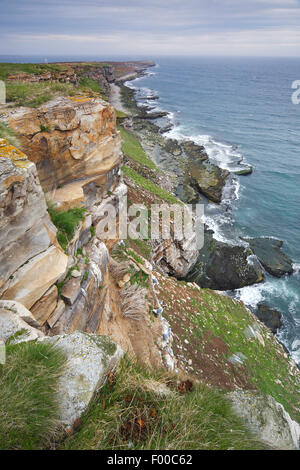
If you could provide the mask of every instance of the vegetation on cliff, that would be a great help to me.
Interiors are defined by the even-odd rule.
[[[6,99],[7,103],[11,103],[15,106],[25,106],[35,108],[40,106],[56,96],[74,96],[80,93],[96,94],[100,95],[103,99],[107,100],[105,93],[96,80],[85,76],[86,69],[84,67],[79,71],[77,83],[72,83],[67,80],[67,75],[63,78],[64,82],[56,79],[52,81],[51,74],[59,77],[67,72],[69,68],[61,64],[5,64],[0,64],[0,79],[6,80]],[[40,81],[32,82],[27,79],[32,75],[37,76],[45,74],[49,75],[48,79],[44,79]]]
[[[33,342],[20,343],[6,346],[6,364],[0,366],[0,449],[19,449],[28,450],[45,448],[49,443],[49,439],[55,434],[59,423],[58,416],[58,406],[56,394],[57,382],[63,370],[65,363],[65,357],[60,350],[49,345]]]
[[[233,412],[229,402],[221,392],[217,390],[174,375],[169,375],[162,371],[155,371],[134,362],[125,357],[114,374],[110,374],[105,386],[101,390],[82,420],[81,429],[62,443],[59,448],[77,450],[83,449],[96,450],[111,449],[115,450],[154,449],[208,449],[212,450],[223,449],[261,449],[265,448],[263,444],[256,441],[251,434]]]
[[[57,235],[57,239],[63,249],[65,250],[69,242],[75,234],[76,229],[84,218],[85,209],[81,208],[76,208],[70,209],[66,211],[60,211],[52,206],[51,205],[47,208],[52,221],[58,230]]]

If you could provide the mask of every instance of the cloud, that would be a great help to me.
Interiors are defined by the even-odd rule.
[[[299,55],[300,47],[299,36],[300,2],[296,0],[228,0],[146,0],[50,0],[12,0],[8,3],[0,0],[1,11],[0,24],[0,54],[40,54],[47,55],[72,54],[100,54],[159,55],[193,54],[260,55]]]

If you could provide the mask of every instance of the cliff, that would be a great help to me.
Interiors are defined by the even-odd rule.
[[[14,370],[20,356],[27,357],[31,370],[36,371],[35,355],[44,351],[44,373],[50,381],[59,383],[58,395],[52,394],[53,406],[58,408],[61,422],[47,425],[48,436],[53,437],[59,426],[63,426],[63,435],[56,445],[62,448],[106,449],[114,442],[117,448],[147,448],[155,442],[155,448],[296,448],[299,435],[299,405],[298,394],[300,373],[271,332],[241,303],[217,292],[181,280],[195,265],[198,255],[194,238],[184,238],[179,242],[170,239],[161,241],[104,239],[101,226],[108,203],[119,214],[120,202],[126,195],[129,203],[142,203],[146,205],[179,203],[169,174],[156,166],[147,153],[147,146],[132,129],[132,117],[126,118],[120,133],[117,128],[115,111],[110,104],[91,92],[53,98],[37,108],[19,107],[2,109],[2,118],[19,139],[22,152],[2,139],[0,145],[0,334],[7,344],[8,362],[0,372],[0,377],[6,385],[7,371]],[[115,65],[110,63],[107,69],[88,68],[88,79],[102,81],[103,88],[111,81],[144,71],[146,63]],[[219,194],[227,174],[217,172],[212,168],[211,180],[207,182],[207,160],[200,148],[191,148],[198,155],[197,180],[200,185]],[[62,348],[69,360],[66,367],[60,357],[57,371],[49,362],[52,353],[46,349],[48,343]],[[50,442],[35,429],[33,441],[21,445],[19,435],[7,445],[45,447]],[[257,413],[248,410],[249,395],[259,404]],[[33,372],[27,374],[32,383],[28,395],[36,389]],[[73,64],[72,69],[76,76],[82,72],[82,66]],[[41,373],[43,394],[49,384]],[[251,273],[254,281],[261,278],[261,271]],[[24,383],[27,369],[17,372]],[[4,401],[12,392],[3,386]],[[47,421],[36,417],[39,427]],[[200,172],[205,158],[205,175]],[[174,154],[176,144],[168,142]],[[123,352],[128,353],[117,366]],[[114,417],[112,429],[108,415]],[[141,117],[134,122],[135,131]],[[188,431],[188,440],[181,439]],[[43,409],[42,398],[37,405]],[[14,419],[13,406],[10,417]]]
[[[1,215],[0,222],[0,297],[7,299],[13,299],[18,301],[28,308],[32,307],[38,299],[42,297],[66,270],[68,260],[56,240],[56,229],[52,223],[48,214],[46,203],[34,163],[30,162],[25,155],[2,139],[0,143],[0,211]]]
[[[23,150],[36,165],[40,181],[44,191],[48,193],[68,184],[76,182],[72,190],[100,177],[109,175],[120,164],[120,138],[116,128],[116,118],[114,110],[105,102],[99,98],[91,98],[85,95],[79,95],[74,97],[58,98],[51,101],[38,109],[21,108],[5,114],[6,121],[9,125],[18,135]],[[111,181],[107,180],[107,185],[113,184],[113,177]]]

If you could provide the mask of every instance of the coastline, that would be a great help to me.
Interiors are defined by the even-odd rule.
[[[252,167],[250,171],[232,173],[228,175],[226,183],[223,187],[222,192],[222,198],[215,204],[210,204],[210,201],[205,198],[206,207],[212,209],[212,213],[204,220],[207,227],[207,232],[211,234],[213,231],[213,238],[219,242],[218,248],[223,244],[227,245],[228,243],[218,231],[219,228],[214,217],[215,212],[219,216],[220,210],[227,220],[228,226],[231,228],[233,224],[230,215],[231,210],[230,206],[233,200],[238,200],[239,182],[239,176],[252,173]],[[172,121],[172,113],[167,112],[168,116],[169,124],[158,122],[154,119],[146,123],[146,135],[144,126],[132,126],[138,134],[145,149],[155,163],[159,166],[161,162],[156,158],[156,154],[153,148],[153,139],[149,138],[149,134],[154,133],[160,140],[173,141],[176,153],[177,146],[187,141],[185,135],[178,139],[176,137],[176,130]],[[124,93],[122,97],[122,87],[127,89],[127,96],[129,91],[130,99],[126,97],[125,102],[131,101],[128,111],[131,115],[134,108],[137,115],[141,114],[141,119],[145,119],[145,114],[150,114],[162,109],[154,105],[159,98],[158,94],[155,90],[151,90],[151,96],[148,89],[148,96],[142,98],[137,97],[138,90],[132,83],[136,78],[141,79],[148,73],[144,72],[137,77],[118,83],[120,103],[124,103]],[[275,309],[269,308],[265,302],[257,302],[255,306],[246,303],[245,305],[262,321],[271,324],[274,320],[276,327],[273,332],[278,340],[294,360],[293,351],[287,349],[287,345],[280,338],[281,334],[286,326],[282,319],[282,314]],[[262,269],[262,276],[257,282],[261,283],[266,274],[266,266],[262,266],[262,261],[252,252],[250,263],[257,263]],[[242,294],[243,286],[239,288],[233,289],[223,289],[228,296],[240,299]],[[243,241],[238,236],[232,245],[238,244],[244,248],[249,245],[247,241]],[[290,274],[296,271],[292,260],[288,260],[290,264],[287,273]],[[261,314],[261,309],[268,308],[267,317]],[[256,288],[256,283],[252,282],[244,286]],[[268,239],[269,247],[273,237],[261,237],[261,239]],[[188,140],[199,147],[204,147],[198,144],[189,137]],[[195,282],[195,277],[187,279]],[[172,181],[172,172],[168,176]],[[176,194],[173,187],[173,192],[181,199],[180,195]],[[123,108],[126,113],[126,104]],[[276,324],[275,318],[279,319]],[[175,152],[172,157],[177,156]],[[202,287],[211,287],[210,285],[204,286]],[[279,254],[285,256],[283,252]],[[216,286],[214,290],[219,290]]]

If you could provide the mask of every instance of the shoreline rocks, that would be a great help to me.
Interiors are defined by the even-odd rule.
[[[261,322],[265,324],[272,332],[274,334],[276,334],[278,330],[282,327],[283,323],[281,319],[282,319],[282,315],[278,310],[274,309],[271,308],[263,303],[259,303],[257,306],[257,311],[256,309],[255,314]]]
[[[260,265],[255,259],[250,258],[252,254],[251,250],[239,245],[231,245],[218,241],[213,238],[213,232],[209,230],[205,232],[205,240],[204,247],[200,250],[198,258],[195,264],[184,279],[191,282],[196,282],[200,287],[223,291],[228,290],[233,290],[257,283],[262,282],[263,278],[263,274]]]
[[[259,237],[257,238],[243,238],[243,240],[247,242],[252,250],[268,273],[276,277],[281,277],[287,274],[293,274],[293,265],[292,261],[285,253],[281,251],[283,245],[283,241],[269,237]]]

